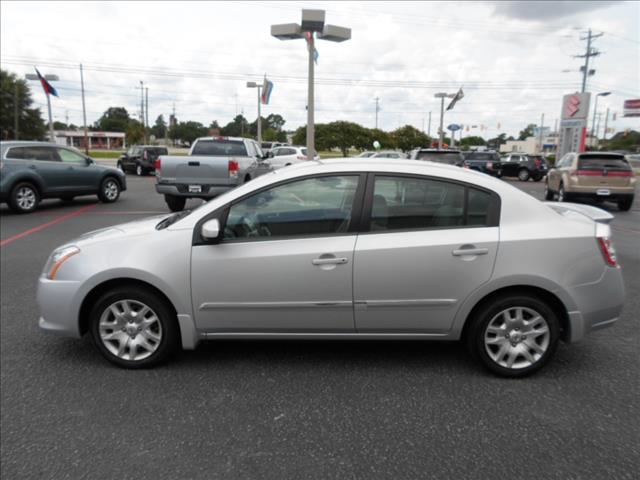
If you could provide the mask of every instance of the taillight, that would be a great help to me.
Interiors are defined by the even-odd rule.
[[[239,166],[237,161],[235,160],[229,160],[228,163],[228,167],[229,177],[232,178],[237,178],[238,176]]]
[[[631,177],[635,174],[631,171],[608,171],[608,176],[613,177]]]
[[[486,166],[488,170],[489,169],[492,169],[493,167],[493,163],[491,162],[487,162]]]
[[[156,175],[159,175],[161,170],[161,160],[160,158],[156,158],[154,164],[154,168],[156,172]]]
[[[601,251],[606,264],[612,267],[617,267],[617,261],[616,252],[611,240],[607,235],[602,237],[597,237],[597,241]]]
[[[597,170],[574,170],[576,171],[572,171],[571,175],[574,176],[603,176],[603,171]]]

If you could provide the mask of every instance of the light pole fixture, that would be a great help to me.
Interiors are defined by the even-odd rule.
[[[607,96],[611,94],[610,90],[609,92],[605,92],[597,93],[595,96],[594,109],[591,133],[592,131],[592,136],[596,141],[597,139],[597,133],[595,129],[596,116],[598,99],[599,96]]]
[[[314,158],[315,154],[314,135],[314,63],[316,51],[314,44],[314,33],[319,39],[337,42],[345,41],[351,39],[351,29],[332,25],[325,24],[325,10],[303,9],[301,24],[294,23],[271,25],[271,35],[281,40],[306,39],[308,52],[308,91],[307,114],[307,158]]]
[[[443,127],[444,103],[444,98],[454,98],[457,94],[450,94],[443,92],[439,92],[434,95],[435,98],[441,99],[440,121],[439,132],[439,136],[438,149],[443,149],[444,132]]]
[[[262,85],[256,82],[250,81],[246,83],[247,88],[257,88],[257,96],[258,106],[257,113],[258,111],[257,126],[257,140],[260,145],[262,141],[261,124],[261,95],[260,91],[262,87]]]
[[[55,143],[55,139],[53,125],[51,105],[50,96],[49,92],[45,90],[46,97],[47,101],[48,112],[49,124],[49,129],[50,141]],[[43,75],[44,79],[48,82],[55,81],[59,81],[58,75]],[[28,80],[42,80],[35,74],[26,74],[25,77]],[[54,92],[55,96],[58,94]]]

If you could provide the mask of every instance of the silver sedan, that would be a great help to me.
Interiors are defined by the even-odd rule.
[[[103,356],[119,366],[133,368],[154,366],[179,348],[194,349],[201,340],[226,338],[463,340],[480,363],[497,374],[514,377],[530,374],[549,362],[559,341],[576,342],[592,331],[615,324],[624,302],[624,285],[610,237],[610,213],[584,205],[543,203],[506,183],[474,171],[429,162],[348,158],[319,162],[305,162],[258,178],[212,200],[193,211],[142,220],[89,233],[53,251],[39,280],[40,327],[49,332],[78,338],[89,332]]]

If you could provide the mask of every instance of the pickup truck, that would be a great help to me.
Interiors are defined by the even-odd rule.
[[[273,170],[257,142],[251,139],[232,137],[203,137],[195,140],[187,156],[172,156],[162,155],[154,162],[157,180],[156,191],[164,196],[169,209],[174,212],[183,210],[187,199],[192,198],[210,199],[228,191],[258,176]]]

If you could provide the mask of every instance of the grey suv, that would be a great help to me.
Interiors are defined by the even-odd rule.
[[[75,149],[44,142],[0,142],[0,201],[8,203],[10,208],[19,213],[29,213],[36,209],[41,199],[48,198],[58,198],[69,201],[76,196],[87,195],[97,195],[102,202],[109,203],[114,202],[120,197],[120,192],[126,190],[126,181],[124,173],[115,168],[99,165]]]

